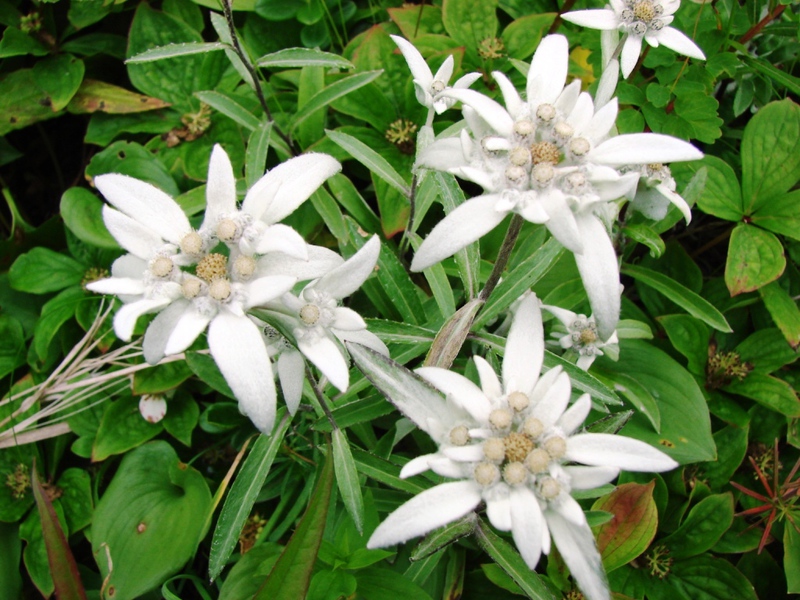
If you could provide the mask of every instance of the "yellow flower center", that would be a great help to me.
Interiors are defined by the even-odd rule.
[[[535,165],[543,163],[547,163],[554,165],[558,163],[560,159],[560,152],[558,148],[553,142],[543,141],[531,145],[530,150],[532,161]]]
[[[198,277],[209,283],[216,279],[225,277],[227,273],[227,257],[218,253],[212,253],[205,256],[196,266],[196,273]]]
[[[505,444],[506,450],[505,454],[509,461],[522,462],[525,458],[534,448],[534,444],[532,440],[525,435],[515,432],[511,432],[505,439]]]

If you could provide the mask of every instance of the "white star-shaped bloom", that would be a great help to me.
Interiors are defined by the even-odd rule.
[[[586,371],[598,356],[602,356],[606,351],[615,361],[618,356],[618,338],[615,331],[605,342],[600,338],[594,317],[576,313],[556,306],[543,305],[542,307],[556,317],[567,330],[566,335],[559,332],[553,332],[552,335],[557,338],[560,346],[564,349],[570,349],[578,354],[577,366]]]
[[[420,104],[441,114],[455,103],[454,99],[443,96],[442,92],[449,88],[449,84],[454,68],[454,60],[452,54],[448,56],[434,75],[419,51],[410,42],[399,36],[391,35],[404,57],[412,74],[417,99]],[[471,73],[461,77],[453,84],[452,89],[467,88],[480,78],[480,73]]]
[[[674,19],[673,15],[680,6],[680,0],[610,0],[609,6],[604,9],[591,9],[568,12],[560,16],[565,20],[580,26],[601,30],[621,30],[626,34],[620,57],[620,63],[623,76],[627,78],[633,70],[639,58],[643,41],[654,47],[661,44],[683,55],[705,61],[705,55],[695,43],[683,33],[669,25]]]
[[[634,168],[639,175],[638,184],[631,195],[631,208],[643,214],[648,218],[658,221],[665,217],[670,204],[677,206],[687,223],[691,222],[691,209],[683,197],[676,193],[676,183],[668,166],[660,163],[652,163],[639,166]]]
[[[441,484],[419,494],[397,509],[376,529],[368,543],[369,548],[386,547],[426,533],[464,516],[484,501],[490,522],[499,530],[509,531],[529,568],[535,568],[542,553],[549,553],[552,538],[585,596],[591,600],[610,598],[599,554],[583,511],[570,494],[571,490],[590,489],[612,481],[622,468],[631,471],[665,471],[677,467],[677,463],[660,451],[643,442],[616,435],[577,432],[591,409],[590,397],[584,394],[570,407],[571,384],[568,376],[558,367],[539,377],[544,355],[543,331],[538,299],[531,295],[522,300],[509,332],[500,380],[486,361],[476,357],[481,387],[459,374],[429,366],[416,372],[446,395],[437,399],[391,398],[414,423],[436,424],[439,452],[406,465],[404,476],[424,470],[425,462],[438,473],[459,481]]]
[[[341,306],[341,300],[358,290],[374,270],[380,251],[380,239],[374,235],[357,253],[310,283],[297,295],[286,293],[280,299],[265,306],[281,324],[284,330],[290,331],[295,339],[296,348],[272,328],[265,329],[270,353],[278,356],[277,369],[285,399],[291,411],[295,410],[301,398],[304,375],[303,355],[322,372],[336,388],[343,392],[347,390],[349,383],[349,367],[343,344],[347,341],[357,342],[385,355],[389,354],[386,346],[376,335],[368,331],[365,321],[354,310]]]

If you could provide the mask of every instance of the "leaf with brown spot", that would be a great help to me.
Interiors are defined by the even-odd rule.
[[[85,79],[67,106],[68,111],[75,114],[92,113],[99,111],[112,114],[121,114],[142,112],[154,110],[169,106],[169,103],[159,99],[135,93],[118,86],[95,80]]]
[[[611,513],[615,516],[609,521],[596,529],[598,548],[601,554],[605,568],[609,572],[626,564],[637,557],[645,551],[655,536],[658,522],[657,508],[653,499],[654,480],[648,484],[628,483],[619,486],[614,492],[597,500],[591,510],[603,510]]]

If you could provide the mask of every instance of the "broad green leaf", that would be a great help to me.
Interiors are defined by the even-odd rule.
[[[718,456],[716,461],[704,463],[700,465],[711,488],[718,489],[726,485],[742,463],[747,451],[749,427],[742,428],[729,425],[714,433],[714,441],[717,448]]]
[[[395,408],[378,393],[369,397],[352,401],[338,407],[332,410],[332,414],[336,423],[343,429],[356,424],[370,422],[377,418],[391,413]],[[314,426],[315,430],[328,432],[332,431],[332,427],[327,417],[321,417]]]
[[[90,177],[108,173],[117,173],[131,176],[154,185],[173,197],[177,196],[180,191],[169,171],[161,161],[149,151],[139,144],[133,142],[117,141],[93,156],[91,161],[86,168],[86,175]]]
[[[557,17],[557,13],[549,12],[550,13],[531,14],[520,17],[505,27],[501,37],[510,57],[525,60],[529,59],[537,48],[542,38],[548,31]]]
[[[707,326],[702,321],[688,315],[666,315],[657,318],[658,322],[663,326],[671,343],[675,349],[688,359],[687,369],[695,375],[704,377],[708,358],[708,352],[710,333]]]
[[[730,492],[706,497],[693,507],[676,531],[659,541],[669,548],[671,556],[677,559],[694,557],[712,548],[728,529],[733,521],[734,511],[732,494]]]
[[[38,61],[33,68],[33,76],[36,83],[47,95],[50,101],[50,107],[55,112],[61,111],[68,104],[79,88],[82,82],[85,70],[83,61],[67,54],[61,54]]]
[[[115,590],[115,600],[127,600],[136,598],[159,585],[168,577],[176,572],[192,557],[203,534],[203,517],[211,506],[211,495],[203,476],[191,466],[181,462],[172,447],[167,442],[155,441],[140,447],[126,455],[96,508],[92,526],[92,551],[103,577]]]
[[[327,183],[332,193],[335,198],[353,219],[364,229],[370,233],[377,233],[380,229],[380,222],[377,216],[363,198],[348,177],[341,174],[337,174],[327,180]]]
[[[381,229],[385,237],[389,239],[405,230],[407,226],[411,210],[409,199],[375,174],[371,174],[381,220]],[[386,158],[392,158],[381,145],[382,141],[373,147]],[[393,161],[393,166],[401,172],[409,170],[397,161]]]
[[[497,0],[445,0],[442,5],[442,21],[447,32],[458,43],[465,46],[467,55],[478,59],[478,50],[481,42],[495,38],[499,25],[496,12],[498,4]]]
[[[351,62],[335,54],[321,51],[317,49],[303,48],[289,48],[260,57],[256,62],[257,66],[268,68],[301,68],[307,66],[314,66],[328,68],[337,68],[354,69],[355,67]]]
[[[192,446],[192,433],[198,423],[200,411],[196,401],[188,394],[180,393],[176,393],[168,402],[167,413],[162,421],[165,429],[169,434],[188,447]]]
[[[123,114],[138,113],[160,109],[170,105],[165,101],[130,91],[121,87],[100,81],[89,79],[84,79],[80,87],[67,105],[67,111],[74,114],[96,113]],[[136,130],[133,125],[131,130]],[[164,120],[163,116],[159,119]]]
[[[18,533],[18,524],[0,523],[0,589],[4,590],[11,600],[20,600],[23,584],[22,575],[19,568],[21,556],[21,540]]]
[[[25,362],[26,348],[23,328],[17,319],[6,313],[0,313],[0,379],[11,373]]]
[[[212,540],[209,562],[209,580],[215,580],[225,566],[239,538],[243,527],[262,488],[277,453],[283,441],[290,419],[284,415],[278,422],[271,436],[259,435],[243,464],[226,498],[219,516]]]
[[[716,452],[711,432],[710,419],[706,401],[693,376],[666,354],[646,342],[635,340],[620,340],[620,360],[615,363],[602,357],[598,360],[603,368],[627,374],[644,386],[658,400],[661,417],[661,432],[656,434],[644,416],[637,415],[623,428],[623,433],[649,443],[683,464],[700,461],[715,460]]]
[[[800,179],[800,107],[790,99],[777,102],[773,102],[761,108],[749,122],[745,129],[741,147],[742,163],[742,190],[743,206],[746,214],[751,214],[766,204],[770,199],[786,192]]]
[[[666,595],[652,600],[674,600],[679,597],[694,600],[758,600],[752,585],[728,560],[714,558],[708,555],[700,555],[688,560],[676,561],[670,569],[670,575],[664,581],[668,586]]]
[[[789,417],[800,417],[800,400],[791,385],[785,381],[768,375],[753,372],[748,374],[742,381],[735,380],[724,388],[727,392],[745,397],[755,401],[765,407]]]
[[[0,59],[26,55],[41,56],[48,54],[48,49],[33,36],[26,33],[16,27],[9,26],[4,30],[2,39],[0,42]],[[15,19],[19,24],[19,16]],[[3,25],[10,25],[6,21]]]
[[[269,576],[254,597],[254,600],[293,600],[304,598],[308,589],[325,527],[334,478],[333,453],[329,446],[326,457],[305,513]]]
[[[381,75],[383,71],[367,71],[369,72],[358,73],[339,80],[327,86],[308,100],[308,102],[299,107],[292,122],[292,128],[296,127],[302,122],[317,111],[325,107],[335,100],[344,96],[357,89],[366,85]]]
[[[43,306],[41,316],[35,327],[34,334],[34,350],[40,360],[44,360],[53,339],[59,330],[69,319],[73,317],[80,304],[90,300],[86,293],[78,285],[66,289],[50,300]]]
[[[440,34],[444,32],[440,6],[424,5],[405,5],[402,7],[394,7],[387,10],[390,17],[400,30],[406,39],[412,40],[419,35],[424,34]]]
[[[189,366],[197,377],[216,391],[230,398],[235,399],[233,393],[216,364],[214,360],[210,355],[197,352],[186,352],[186,361]]]
[[[474,533],[478,520],[476,513],[472,512],[463,517],[429,533],[417,546],[411,554],[411,560],[417,561],[439,551],[458,540]]]
[[[119,245],[103,224],[102,211],[103,203],[93,194],[85,188],[73,187],[66,190],[61,198],[60,207],[62,217],[67,227],[82,241],[95,246],[106,249],[118,249]]]
[[[784,528],[783,545],[784,543],[784,561],[783,561],[788,593],[793,594],[800,593],[800,535],[791,524],[787,524]]]
[[[476,314],[483,305],[483,301],[477,298],[463,306],[445,322],[437,334],[432,344],[428,355],[423,365],[449,369],[459,352],[469,332]]]
[[[606,511],[614,514],[613,519],[595,530],[598,548],[602,557],[604,566],[609,572],[626,564],[640,555],[646,550],[655,535],[658,523],[658,515],[652,492],[656,482],[652,481],[648,484],[628,483],[620,485],[614,492],[597,500],[592,506],[592,510]]]
[[[469,299],[477,298],[480,288],[480,257],[479,242],[475,242],[455,254],[455,259],[463,285]],[[450,213],[458,206],[464,203],[466,199],[464,194],[453,175],[437,171],[431,174],[439,193],[439,198],[446,213]]]
[[[254,547],[240,558],[229,572],[221,586],[219,600],[251,600],[259,588],[261,583],[269,574],[284,547],[274,542],[265,542]]]
[[[139,410],[139,398],[130,396],[108,402],[98,430],[92,450],[92,461],[97,462],[102,461],[112,455],[123,453],[140,446],[160,433],[163,429],[163,423],[150,423],[143,418]]]
[[[800,94],[800,78],[795,77],[778,68],[766,60],[752,57],[746,54],[740,54],[741,59],[749,66],[786,88],[795,94]]]
[[[522,262],[503,278],[489,297],[484,308],[475,320],[472,329],[477,330],[486,325],[506,309],[525,292],[527,291],[551,269],[564,251],[563,247],[555,238],[551,238],[543,246]]]
[[[326,130],[326,134],[331,140],[342,148],[376,175],[407,197],[410,192],[408,185],[400,174],[380,155],[368,146],[356,138],[340,131]]]
[[[20,69],[7,74],[0,82],[0,111],[4,115],[0,122],[0,137],[11,131],[23,128],[40,121],[56,117],[58,115],[49,107],[49,98],[35,83],[32,69]],[[7,28],[6,33],[13,29]]]
[[[641,413],[645,415],[648,419],[657,433],[661,432],[661,417],[658,403],[649,390],[641,384],[633,377],[624,373],[612,372],[604,372],[604,376],[610,379],[613,384],[614,391],[623,396]]]
[[[778,282],[774,282],[759,289],[759,293],[772,318],[792,348],[797,348],[800,344],[800,311],[795,300],[782,288]]]
[[[59,291],[65,288],[79,284],[81,281],[85,270],[84,266],[73,258],[43,247],[36,247],[30,251],[18,257],[9,271],[9,280],[12,287],[19,291],[37,294],[42,294]]]
[[[75,559],[73,555],[52,503],[41,483],[35,468],[32,471],[31,483],[42,527],[43,537],[47,552],[50,571],[58,600],[86,600],[86,595]]]
[[[163,46],[152,48],[128,58],[124,63],[128,64],[143,63],[183,56],[202,54],[219,50],[223,50],[229,48],[226,44],[215,42],[189,42],[185,43],[180,43],[168,44]]]
[[[314,208],[323,220],[330,231],[336,239],[343,243],[347,242],[348,236],[348,229],[340,208],[336,202],[324,187],[320,187],[310,196],[310,201]]]
[[[629,276],[659,292],[695,317],[721,332],[731,332],[732,330],[721,312],[700,296],[664,274],[639,266],[625,265],[621,268],[622,273]]]
[[[731,235],[725,270],[725,281],[732,297],[741,293],[753,291],[779,278],[786,266],[786,260],[782,244],[774,234],[754,226],[743,223],[739,223],[734,229]]]
[[[530,570],[520,555],[510,545],[491,530],[483,520],[479,520],[476,530],[476,536],[479,544],[491,557],[523,590],[530,598],[538,600],[552,600],[553,596],[535,571]]]
[[[266,172],[266,163],[272,130],[272,122],[268,121],[263,121],[252,132],[248,140],[246,151],[245,164],[245,177],[248,189],[252,187]]]
[[[174,389],[191,376],[192,372],[189,366],[184,361],[180,360],[165,363],[141,370],[134,374],[132,387],[134,395],[155,394],[159,394]]]
[[[356,572],[358,596],[366,600],[383,600],[389,598],[402,598],[408,600],[432,600],[431,596],[421,587],[402,574],[388,568],[376,567],[370,567]]]
[[[623,229],[624,234],[633,240],[646,246],[649,250],[649,254],[654,258],[658,258],[664,253],[666,248],[664,242],[655,230],[647,224],[640,223],[638,224],[626,224]]]
[[[90,525],[94,508],[91,487],[91,477],[87,471],[77,468],[69,468],[64,471],[56,483],[62,494],[59,500],[64,512],[67,529],[74,534]]]
[[[250,131],[254,131],[260,127],[262,122],[232,96],[221,92],[211,91],[199,91],[194,94],[198,99],[227,116]]]
[[[751,218],[752,223],[780,235],[784,235],[795,240],[800,240],[800,204],[800,189],[773,197],[756,211]]]
[[[769,328],[757,330],[738,345],[735,350],[743,361],[750,363],[755,372],[770,373],[786,365],[793,363],[798,357],[798,352],[791,347],[777,328]]]
[[[622,339],[653,339],[653,333],[649,325],[641,321],[630,319],[621,319],[618,323],[616,331],[619,338]]]
[[[332,443],[334,466],[334,470],[339,491],[345,506],[352,519],[359,534],[363,534],[364,522],[364,504],[358,475],[351,451],[349,442],[345,433],[337,427],[332,430]]]
[[[673,172],[676,176],[680,177],[682,173],[693,174],[703,168],[707,170],[706,184],[697,200],[697,205],[702,211],[720,218],[732,221],[739,221],[744,214],[741,201],[742,196],[737,175],[731,167],[724,160],[708,155],[701,160],[687,163],[679,163],[672,166]]]

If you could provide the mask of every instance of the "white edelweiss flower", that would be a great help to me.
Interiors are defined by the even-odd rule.
[[[585,596],[591,600],[609,599],[610,595],[593,536],[580,505],[569,495],[572,489],[590,489],[612,481],[622,469],[633,471],[665,471],[678,466],[669,456],[643,442],[610,434],[576,433],[592,408],[588,393],[570,406],[571,384],[568,376],[558,367],[539,377],[544,355],[543,327],[537,298],[531,295],[522,301],[509,332],[500,380],[486,361],[476,357],[481,386],[456,373],[437,368],[418,368],[418,373],[447,395],[443,400],[404,398],[397,405],[415,424],[437,421],[441,430],[450,432],[438,453],[449,459],[446,476],[459,480],[442,484],[420,493],[396,510],[376,529],[368,543],[368,548],[387,547],[426,533],[464,516],[484,501],[490,522],[500,530],[509,531],[528,566],[535,569],[542,553],[550,552],[551,537]],[[469,412],[468,422],[478,424],[463,437],[458,427],[465,421],[464,412]]]
[[[609,6],[604,9],[593,9],[568,12],[560,16],[565,20],[580,26],[602,30],[622,30],[626,35],[620,57],[620,63],[623,76],[627,78],[633,70],[639,58],[643,41],[656,48],[661,44],[683,55],[705,61],[705,55],[695,43],[683,33],[669,25],[674,19],[673,15],[680,6],[680,0],[610,0]]]
[[[353,341],[371,348],[385,355],[389,354],[387,347],[377,336],[367,330],[365,321],[353,310],[339,305],[340,301],[360,288],[373,271],[380,252],[380,239],[374,235],[357,253],[306,286],[297,296],[287,293],[282,296],[281,301],[267,304],[265,308],[271,311],[294,336],[297,344],[296,349],[280,336],[269,343],[270,352],[278,357],[278,374],[287,404],[294,411],[300,400],[304,375],[303,355],[322,372],[336,388],[343,392],[349,387],[349,366],[342,344],[347,341]],[[271,332],[265,330],[269,338]]]
[[[410,42],[399,36],[391,35],[404,57],[412,74],[415,91],[418,102],[429,109],[433,109],[437,114],[441,114],[455,103],[454,99],[443,96],[442,92],[449,88],[449,84],[454,68],[454,60],[452,55],[448,56],[434,75],[420,53]],[[467,88],[480,78],[480,73],[470,73],[459,78],[453,85],[453,89]]]
[[[633,168],[639,173],[638,185],[629,196],[631,201],[630,207],[649,218],[658,221],[665,217],[670,204],[675,205],[679,210],[688,224],[691,220],[691,209],[683,197],[676,193],[676,183],[668,166],[661,163],[650,163]]]
[[[142,417],[150,423],[158,423],[165,417],[167,410],[167,403],[163,396],[157,395],[144,395],[140,398],[139,405],[139,410]]]
[[[566,334],[559,332],[552,333],[562,348],[572,350],[578,354],[577,367],[587,371],[598,355],[599,356],[608,353],[610,357],[616,360],[618,356],[618,338],[615,331],[606,341],[601,339],[594,317],[576,313],[556,306],[542,305],[542,308],[554,315],[567,330]]]

